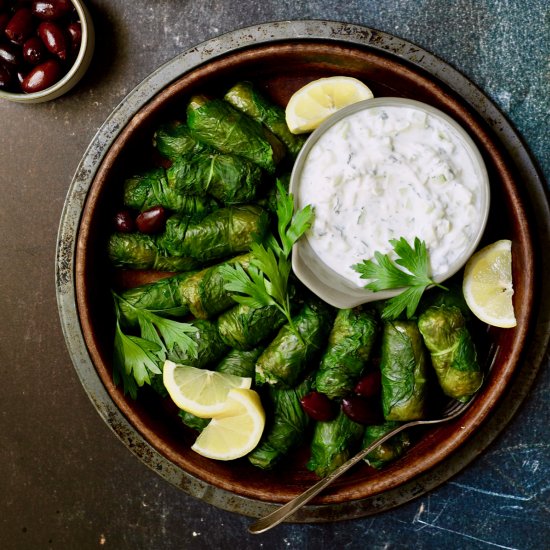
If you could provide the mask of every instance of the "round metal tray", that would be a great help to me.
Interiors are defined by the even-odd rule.
[[[539,239],[536,250],[541,263],[537,273],[547,273],[549,259],[541,252],[550,242],[550,220],[548,202],[542,180],[531,157],[513,128],[487,97],[461,74],[428,52],[398,38],[369,28],[329,21],[286,21],[238,30],[203,43],[181,54],[161,67],[135,88],[113,112],[100,129],[82,159],[69,190],[60,223],[56,261],[56,284],[59,310],[65,338],[76,370],[85,390],[101,416],[127,447],[147,465],[167,480],[192,495],[221,508],[257,518],[273,510],[276,505],[237,495],[204,482],[176,466],[145,441],[116,406],[99,377],[86,347],[77,312],[74,280],[75,274],[75,253],[81,214],[94,176],[106,153],[120,131],[137,112],[169,84],[187,72],[217,58],[245,48],[287,40],[320,40],[347,45],[355,45],[402,60],[429,74],[431,78],[453,90],[485,121],[509,156],[523,185],[522,192],[529,211],[533,232]],[[542,361],[549,337],[549,322],[544,313],[550,305],[550,295],[547,281],[541,280],[532,330],[521,360],[514,373],[515,379],[489,417],[463,446],[434,468],[397,488],[368,498],[349,501],[342,504],[310,505],[299,511],[292,519],[297,522],[319,522],[356,518],[386,510],[415,498],[441,484],[462,469],[487,447],[510,420],[526,396]]]

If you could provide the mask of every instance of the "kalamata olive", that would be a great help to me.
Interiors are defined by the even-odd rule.
[[[359,381],[354,388],[354,392],[364,397],[373,397],[379,394],[381,390],[381,374],[379,370],[373,370],[364,375]]]
[[[32,65],[36,65],[40,63],[44,60],[46,52],[44,45],[41,39],[36,36],[32,36],[24,43],[23,48],[23,57],[26,62]]]
[[[63,30],[54,22],[45,21],[39,24],[37,31],[40,38],[44,44],[48,51],[58,56],[62,60],[66,60],[68,53],[67,41]]]
[[[32,2],[32,13],[41,20],[56,20],[70,13],[73,8],[73,3],[69,0],[37,0]]]
[[[305,412],[312,418],[319,421],[328,421],[334,418],[336,414],[336,408],[334,403],[325,395],[316,391],[312,391],[304,396],[300,399],[301,405]]]
[[[9,43],[2,43],[0,46],[0,58],[6,63],[15,66],[19,65],[21,62],[20,48],[13,44]]]
[[[14,80],[12,67],[8,65],[1,61],[0,62],[0,89],[9,90]]]
[[[17,10],[6,25],[5,34],[11,41],[21,46],[25,41],[34,31],[34,26],[31,11],[30,9],[24,7]]]
[[[70,37],[71,49],[72,53],[74,54],[78,52],[80,48],[82,35],[81,25],[79,21],[75,21],[70,23],[67,27],[67,30]]]
[[[132,213],[128,210],[121,210],[115,214],[114,221],[115,229],[120,232],[126,233],[133,232],[136,226]]]
[[[349,418],[358,423],[365,424],[378,424],[381,420],[378,408],[373,401],[364,398],[358,395],[352,395],[342,400],[342,410]]]
[[[161,231],[164,229],[166,221],[166,210],[161,206],[155,206],[139,214],[136,219],[136,225],[138,230],[143,233],[156,233]]]
[[[61,68],[59,62],[54,59],[50,59],[33,68],[26,76],[21,84],[22,92],[31,93],[41,91],[53,85],[59,78],[61,74]]]

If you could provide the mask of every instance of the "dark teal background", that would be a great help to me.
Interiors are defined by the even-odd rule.
[[[57,228],[65,195],[79,160],[100,125],[124,96],[158,66],[195,44],[240,27],[286,19],[323,19],[345,21],[378,29],[415,43],[458,69],[486,93],[519,131],[548,181],[550,174],[549,131],[550,17],[547,1],[467,1],[401,0],[391,1],[203,0],[96,0],[88,2],[95,19],[98,36],[97,51],[89,72],[74,92],[54,102],[28,107],[0,100],[0,236],[0,310],[2,314],[0,349],[0,549],[62,548],[67,549],[278,548],[399,549],[548,549],[550,513],[548,495],[549,451],[547,398],[550,387],[548,357],[524,405],[500,437],[465,470],[435,490],[395,510],[359,520],[321,525],[282,525],[265,535],[253,537],[246,532],[250,519],[216,509],[179,491],[138,461],[106,427],[82,389],[65,348],[57,316],[53,274],[53,262]]]

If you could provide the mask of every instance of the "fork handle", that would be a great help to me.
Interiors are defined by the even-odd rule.
[[[344,463],[327,476],[319,481],[295,498],[279,508],[250,525],[248,529],[251,534],[259,534],[264,532],[279,524],[311,500],[326,487],[352,467],[365,457],[370,452],[398,433],[411,426],[412,422],[397,427],[378,439]]]

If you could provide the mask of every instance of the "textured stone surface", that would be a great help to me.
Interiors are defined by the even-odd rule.
[[[192,45],[236,28],[274,20],[314,18],[347,21],[376,28],[416,43],[454,66],[486,92],[512,121],[539,162],[547,180],[550,176],[550,144],[548,140],[550,20],[544,0],[514,1],[347,0],[236,2],[214,0],[192,1],[98,0],[88,2],[97,24],[98,46],[90,71],[71,94],[56,101],[31,107],[0,101],[0,181],[3,197],[0,207],[0,266],[0,308],[3,320],[0,341],[0,363],[3,375],[0,387],[0,547],[5,548],[211,548],[239,544],[241,548],[389,548],[396,549],[481,548],[542,549],[549,535],[547,403],[550,374],[543,368],[527,401],[503,434],[474,463],[448,483],[402,507],[371,518],[327,525],[284,525],[260,538],[245,533],[250,520],[212,507],[177,490],[137,460],[105,426],[82,389],[65,348],[57,314],[53,270],[57,228],[65,196],[79,160],[100,125],[124,96],[158,66]]]

